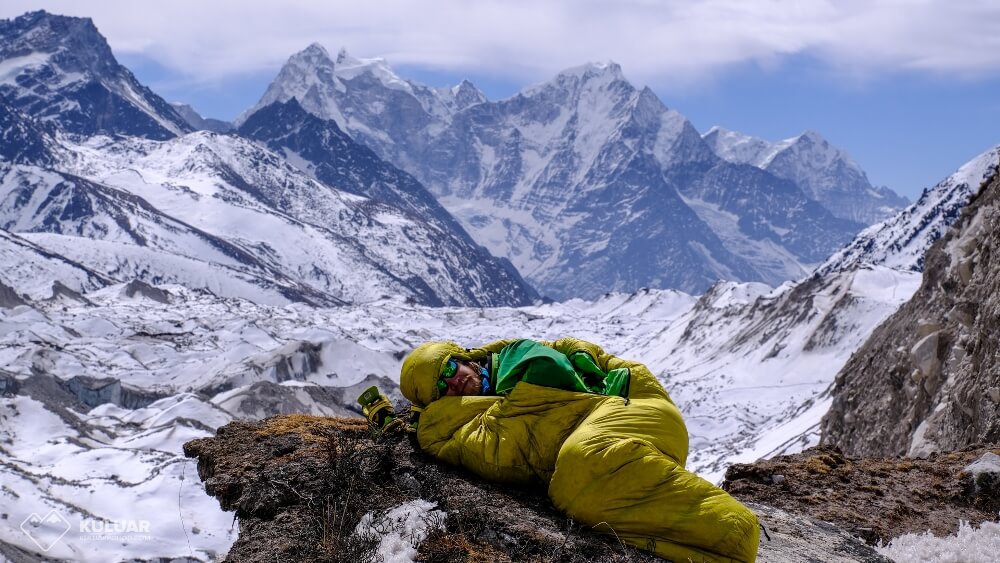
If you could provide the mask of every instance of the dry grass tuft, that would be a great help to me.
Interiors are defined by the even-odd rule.
[[[256,432],[257,437],[273,436],[287,434],[296,434],[306,442],[323,443],[328,441],[331,431],[351,431],[366,430],[368,426],[367,420],[359,417],[355,418],[325,417],[300,414],[291,414],[272,417],[264,421],[264,426]]]

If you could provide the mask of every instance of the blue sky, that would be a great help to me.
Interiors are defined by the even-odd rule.
[[[635,86],[650,86],[666,105],[683,113],[702,133],[714,124],[776,142],[812,128],[852,156],[867,172],[870,180],[912,198],[1000,140],[1000,3],[993,0],[580,0],[438,0],[431,4],[401,0],[362,2],[291,0],[280,3],[193,0],[110,2],[86,0],[27,1],[4,0],[0,17],[9,18],[34,9],[92,18],[122,63],[167,100],[188,102],[206,117],[231,119],[256,102],[288,56],[317,41],[334,53],[342,47],[360,58],[384,56],[400,76],[435,86],[452,85],[467,77],[493,100],[510,96],[523,87],[549,79],[561,69],[593,61],[615,60]]]

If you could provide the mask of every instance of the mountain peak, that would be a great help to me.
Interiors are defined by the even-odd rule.
[[[463,79],[459,84],[451,88],[451,94],[454,98],[458,106],[462,108],[488,101],[487,97],[473,84],[469,80]]]
[[[828,141],[818,132],[812,129],[807,129],[801,134],[795,138],[795,141],[806,141],[814,143],[818,145],[829,145]]]
[[[304,49],[301,53],[306,54],[313,56],[321,56],[326,58],[330,58],[328,51],[326,50],[324,46],[317,42],[313,42]]]
[[[804,151],[812,154],[810,158],[813,162],[830,164],[835,161],[841,161],[845,165],[863,174],[860,168],[845,151],[832,145],[818,132],[812,129],[808,129],[799,135],[774,144],[772,153],[768,155],[768,162],[780,157],[785,151],[800,152]]]
[[[609,77],[615,79],[624,79],[621,67],[618,63],[610,60],[606,62],[591,62],[566,69],[558,73],[558,77],[575,77],[585,79],[596,77]]]
[[[627,82],[623,75],[621,66],[613,61],[606,62],[591,62],[581,65],[565,69],[557,74],[554,79],[526,88],[520,93],[529,97],[553,88],[561,89],[568,88],[572,90],[599,87],[615,82]]]
[[[75,25],[79,29],[87,30],[97,32],[97,28],[93,23],[92,19],[88,17],[81,17],[67,16],[51,13],[43,9],[39,10],[28,12],[12,20],[13,23],[24,27],[31,28],[36,27],[43,23],[47,23],[59,25]]]
[[[727,161],[742,164],[749,164],[759,167],[771,148],[771,144],[761,139],[739,132],[727,129],[716,125],[709,129],[702,137],[717,155]]]
[[[117,64],[109,46],[90,18],[85,18],[57,15],[41,10],[27,13],[12,20],[0,20],[0,37],[4,38],[0,46],[0,59],[8,59],[30,53],[58,54],[64,66],[68,63],[77,71],[87,71],[98,74],[104,73]]]
[[[327,50],[321,44],[314,42],[301,51],[292,55],[286,63],[286,67],[310,68],[323,67],[332,67],[334,63]]]
[[[380,57],[372,58],[358,58],[349,54],[343,47],[339,52],[335,65],[336,76],[341,79],[350,80],[365,74],[370,74],[387,88],[406,91],[412,93],[413,89],[410,83],[397,75],[391,68],[386,60]]]
[[[349,54],[343,47],[339,52],[336,60],[336,64],[338,75],[349,77],[353,77],[364,72],[371,72],[381,77],[392,76],[394,80],[401,80],[391,69],[386,59],[381,57],[367,58],[359,58]]]
[[[50,14],[44,10],[25,14],[12,20],[0,20],[0,60],[4,61],[4,78],[0,83],[0,94],[15,107],[40,120],[57,122],[70,131],[83,134],[108,133],[130,134],[158,139],[166,139],[190,130],[183,119],[163,100],[136,80],[130,71],[118,63],[110,47],[91,19]]]
[[[726,139],[734,141],[741,141],[753,138],[748,135],[728,129],[718,125],[714,125],[706,132],[701,136],[705,139]]]

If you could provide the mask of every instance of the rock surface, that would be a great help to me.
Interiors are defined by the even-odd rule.
[[[954,534],[963,520],[975,525],[996,519],[1000,503],[1000,473],[985,473],[986,477],[977,477],[967,468],[978,460],[1000,452],[1000,447],[986,448],[981,447],[934,455],[926,459],[890,458],[849,458],[833,447],[821,446],[797,454],[780,456],[750,464],[735,464],[728,469],[722,487],[741,500],[767,504],[786,511],[822,520],[873,543],[884,543],[903,534],[930,532],[940,536]],[[761,514],[765,526],[780,532],[784,526]]]
[[[958,449],[974,443],[1000,443],[1000,368],[994,359],[1000,354],[1000,343],[994,335],[1000,319],[1000,266],[992,263],[992,251],[1000,245],[1000,176],[995,175],[971,200],[952,229],[927,252],[922,284],[912,299],[881,325],[838,374],[834,384],[832,405],[822,422],[822,443],[837,445],[848,455],[869,456],[904,455],[923,456],[932,452]]]
[[[375,511],[378,515],[413,499],[427,499],[447,514],[443,529],[432,532],[416,549],[419,561],[633,561],[661,561],[656,557],[618,543],[613,536],[600,535],[560,514],[550,503],[543,487],[520,487],[484,482],[462,470],[440,465],[401,435],[385,435],[373,440],[363,419],[287,415],[254,422],[234,422],[219,429],[216,436],[187,442],[184,454],[198,459],[198,471],[208,493],[217,498],[224,509],[235,511],[241,534],[226,558],[233,561],[375,561],[375,538],[351,534],[364,514]],[[886,561],[871,548],[840,527],[796,514],[795,506],[775,507],[751,504],[769,527],[770,541],[761,542],[758,562],[826,561]],[[380,528],[390,532],[394,523],[386,521]]]

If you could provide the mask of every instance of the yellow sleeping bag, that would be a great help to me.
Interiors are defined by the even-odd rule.
[[[421,448],[442,461],[466,468],[486,479],[522,484],[538,479],[547,484],[551,501],[569,516],[603,533],[614,534],[624,542],[676,562],[753,562],[756,557],[760,530],[756,516],[728,493],[683,468],[688,453],[688,435],[681,414],[659,382],[644,365],[614,357],[592,343],[572,338],[543,343],[568,356],[585,350],[604,371],[628,367],[631,379],[627,398],[570,391],[520,382],[505,396],[439,397],[436,385],[442,367],[449,359],[482,361],[488,352],[498,352],[513,340],[499,341],[473,350],[448,341],[422,345],[405,359],[401,375],[401,391],[421,411],[417,435]]]

